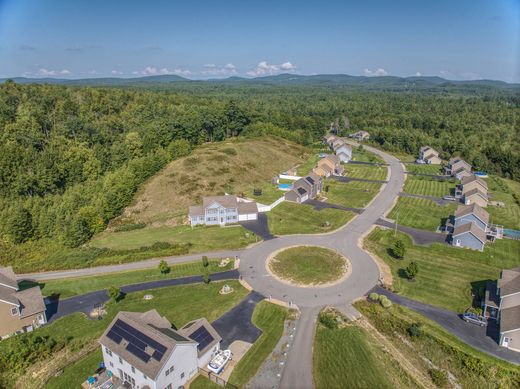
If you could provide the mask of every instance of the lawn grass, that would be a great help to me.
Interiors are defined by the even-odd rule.
[[[207,318],[211,322],[216,319],[236,305],[249,293],[238,281],[229,280],[225,282],[235,290],[232,294],[222,295],[219,292],[224,282],[212,282],[208,284],[198,284],[170,287],[126,294],[124,299],[117,303],[111,302],[106,304],[107,314],[102,320],[90,320],[84,314],[76,313],[61,318],[52,323],[33,331],[33,335],[49,336],[59,342],[64,342],[70,347],[77,349],[86,344],[90,344],[96,340],[106,328],[119,310],[141,312],[155,309],[164,316],[177,328],[192,320],[202,317]],[[0,372],[11,378],[13,382],[19,377],[11,372]],[[145,294],[152,294],[154,299],[148,300],[142,299]],[[7,341],[0,342],[0,353],[4,345],[7,347]],[[59,378],[53,378],[49,381],[49,385],[53,385],[53,381]],[[82,364],[83,359],[76,363]],[[62,362],[66,364],[67,360]]]
[[[514,192],[518,196],[520,196],[520,183],[518,182],[494,176],[491,176],[486,179],[490,195],[492,201],[500,201],[504,203],[506,207],[498,207],[489,205],[486,210],[490,213],[490,222],[501,225],[507,228],[520,230],[520,204],[516,202],[513,196]]]
[[[280,306],[265,301],[261,301],[256,307],[253,313],[252,321],[258,328],[262,330],[262,335],[257,339],[253,345],[236,365],[228,381],[238,387],[242,387],[252,379],[264,361],[273,350],[283,333],[285,320],[289,317],[289,310]]]
[[[366,165],[348,164],[348,163],[344,165],[345,173],[344,175],[348,177],[365,179],[372,180],[378,180],[382,181],[386,180],[388,170],[386,166],[372,165]]]
[[[217,250],[234,249],[244,247],[258,240],[255,235],[242,227],[238,226],[226,227],[222,228],[217,226],[213,227],[199,226],[192,228],[189,226],[184,226],[170,227],[166,226],[156,227],[150,227],[142,229],[115,233],[107,232],[99,234],[93,238],[90,244],[95,247],[101,247],[116,250],[121,250],[136,249],[143,246],[148,246],[156,242],[166,242],[173,243],[190,244],[189,252],[193,253]]]
[[[384,309],[378,304],[372,304],[365,301],[358,301],[355,306],[371,323],[380,333],[384,334],[401,353],[407,359],[427,377],[432,368],[450,373],[457,384],[463,388],[516,388],[520,383],[520,368],[509,363],[492,357],[469,346],[429,319],[406,308],[395,305],[388,309]],[[407,330],[413,323],[418,324],[421,330],[421,334],[412,338]]]
[[[271,271],[282,279],[305,285],[318,285],[334,281],[342,277],[346,273],[347,264],[344,257],[332,250],[321,247],[311,246],[300,246],[286,249],[276,254],[270,261],[268,265]]]
[[[191,389],[220,389],[224,386],[220,386],[215,383],[211,381],[203,375],[199,375],[192,381],[189,387]]]
[[[297,171],[297,175],[300,176],[304,176],[310,173],[312,170],[317,164],[320,158],[319,153],[315,153],[311,155],[305,160],[305,161],[298,166]],[[331,151],[329,151],[329,153],[334,153]]]
[[[399,369],[398,365],[388,354],[384,352],[375,339],[363,329],[353,325],[342,328],[330,329],[318,323],[315,341],[313,359],[313,375],[316,389],[343,388],[364,388],[368,389],[377,388],[395,388],[414,387],[405,373]]]
[[[363,148],[361,149],[357,148],[359,147],[352,147],[353,151],[352,160],[362,162],[380,163],[384,163],[384,160],[379,156],[375,154],[370,152]]]
[[[279,199],[280,197],[284,196],[285,192],[278,189],[278,186],[269,182],[265,182],[258,185],[252,186],[244,193],[246,197],[253,199],[258,202],[262,204],[268,205]],[[254,192],[255,189],[260,189],[263,193],[260,195],[255,195]]]
[[[436,231],[438,227],[444,225],[448,217],[454,213],[457,207],[455,203],[442,206],[428,199],[403,197],[399,197],[396,205],[388,215],[389,219],[398,219],[397,224],[425,230]]]
[[[423,174],[441,175],[445,175],[441,165],[425,164],[405,164],[405,169],[407,172]]]
[[[334,209],[324,209],[320,211],[316,211],[313,207],[289,202],[283,202],[267,214],[270,232],[275,235],[317,233],[331,231],[336,229],[345,224],[356,215],[351,212]]]
[[[443,244],[433,244],[428,247],[414,245],[408,235],[398,232],[397,237],[405,243],[407,249],[403,260],[394,259],[390,254],[390,249],[395,241],[394,231],[377,228],[364,241],[365,247],[382,259],[389,265],[394,279],[392,288],[399,293],[410,298],[457,312],[461,312],[473,304],[472,293],[481,293],[486,280],[496,280],[500,273],[501,269],[516,267],[519,263],[520,241],[505,239],[486,245],[484,252],[476,251],[454,247]],[[419,271],[414,282],[408,281],[404,275],[404,269],[412,261],[416,261]]]
[[[119,287],[131,284],[196,275],[200,275],[207,272],[212,273],[220,272],[232,269],[234,265],[234,258],[224,267],[219,267],[220,259],[210,259],[208,267],[204,267],[201,260],[171,265],[169,273],[163,274],[157,269],[145,269],[109,274],[84,277],[51,280],[40,284],[44,296],[59,295],[61,299],[98,290],[105,289],[114,286]]]
[[[79,388],[86,379],[93,374],[99,366],[99,363],[103,361],[103,358],[100,346],[96,351],[92,352],[77,362],[65,368],[59,376],[52,379],[43,387],[47,389],[62,389]]]
[[[324,183],[324,187],[327,192],[323,191],[321,195],[327,198],[327,202],[333,204],[356,208],[364,208],[379,192],[381,184],[375,183],[356,181],[352,181],[347,183],[338,181],[333,179],[325,179]]]
[[[448,180],[444,180],[442,181],[422,176],[414,176],[408,175],[405,182],[404,188],[404,192],[413,194],[422,195],[432,196],[441,198],[448,195],[454,195],[456,184],[455,182],[451,182]]]

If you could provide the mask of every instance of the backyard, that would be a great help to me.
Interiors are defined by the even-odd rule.
[[[345,224],[356,215],[352,212],[333,209],[324,209],[320,211],[314,210],[313,206],[287,202],[283,202],[267,214],[270,232],[275,235],[315,233],[325,232],[334,230]]]
[[[457,207],[457,203],[452,203],[445,205],[439,205],[431,200],[421,198],[399,197],[396,205],[389,214],[388,218],[396,220],[398,224],[415,228],[433,231],[437,230],[439,226],[443,226],[450,215],[453,215]]]
[[[405,169],[407,172],[423,174],[439,175],[443,175],[445,173],[444,172],[441,165],[425,164],[413,164],[407,163],[409,164],[405,164]]]
[[[345,176],[348,177],[380,181],[385,181],[387,176],[388,169],[384,166],[374,165],[368,165],[350,164],[348,163],[344,165]]]
[[[377,228],[364,240],[364,246],[388,264],[392,272],[393,278],[392,289],[403,295],[416,300],[458,312],[462,312],[473,304],[472,293],[480,294],[487,280],[496,280],[503,268],[511,268],[519,265],[518,254],[520,250],[520,241],[505,239],[487,245],[484,252],[480,252],[466,249],[457,248],[443,244],[433,244],[427,247],[414,245],[408,235],[398,232],[397,237],[405,243],[406,251],[404,259],[396,259],[391,256],[391,248],[395,240],[394,231]],[[419,271],[412,283],[405,276],[403,271],[411,261],[416,261]]]
[[[353,146],[352,147],[353,153],[352,158],[353,156],[352,160],[361,162],[380,163],[384,163],[383,159],[377,155],[366,150],[366,149]]]
[[[500,201],[504,203],[506,207],[488,206],[487,209],[490,215],[490,222],[501,225],[507,228],[516,229],[520,229],[520,183],[518,182],[494,176],[491,176],[487,179],[486,179],[490,193],[490,200],[495,201]],[[515,193],[517,197],[515,198]]]
[[[320,196],[326,197],[328,203],[340,205],[347,207],[359,208],[363,208],[378,194],[382,184],[358,181],[342,182],[330,178],[325,180],[323,185],[325,189]]]
[[[421,176],[414,176],[408,175],[404,187],[404,192],[412,194],[431,196],[442,198],[444,196],[450,195],[454,195],[456,184],[455,180],[451,181],[447,179],[443,180],[432,179],[427,177]]]

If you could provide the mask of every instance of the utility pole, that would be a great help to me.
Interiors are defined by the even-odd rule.
[[[398,216],[398,212],[396,212],[395,228],[394,233],[394,238],[395,238],[397,234],[397,230]]]

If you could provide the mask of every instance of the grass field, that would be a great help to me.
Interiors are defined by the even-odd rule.
[[[285,320],[289,317],[289,312],[286,308],[270,303],[266,301],[262,301],[257,305],[253,314],[252,321],[258,328],[262,330],[262,334],[235,367],[229,379],[231,383],[238,387],[242,387],[252,379],[264,361],[272,351],[278,342],[283,333]]]
[[[408,361],[425,376],[430,376],[431,369],[440,370],[451,374],[452,384],[446,383],[441,387],[478,388],[517,388],[520,382],[520,368],[511,364],[495,358],[472,348],[449,333],[435,323],[416,313],[405,308],[395,305],[389,309],[384,309],[378,304],[371,304],[361,300],[354,305],[371,323],[380,333],[384,334]],[[422,333],[418,336],[411,337],[407,330],[414,323],[420,327]]]
[[[348,164],[344,165],[345,171],[345,176],[355,178],[359,178],[371,180],[379,180],[383,181],[386,180],[387,174],[387,167],[383,166],[373,165],[365,165]]]
[[[380,163],[384,163],[384,160],[380,157],[379,156],[364,149],[358,149],[357,147],[353,147],[353,153],[352,158],[354,161],[365,162]]]
[[[263,204],[268,205],[275,201],[284,195],[284,191],[279,190],[277,185],[271,183],[267,181],[259,185],[258,185],[244,193],[246,197],[253,199],[258,202]],[[254,195],[254,189],[260,189],[263,193],[260,195]]]
[[[357,181],[352,181],[348,183],[340,182],[333,179],[326,179],[324,182],[324,188],[328,186],[328,192],[322,192],[322,196],[326,197],[328,202],[332,204],[342,205],[347,207],[360,208],[364,208],[379,192],[381,185],[382,184]]]
[[[223,228],[219,227],[208,227],[200,226],[193,228],[186,226],[171,227],[165,226],[159,227],[151,227],[130,231],[113,233],[109,232],[99,234],[89,243],[95,247],[102,247],[115,250],[136,249],[140,247],[150,245],[155,242],[186,243],[190,244],[190,252],[201,252],[219,249],[231,249],[244,247],[251,243],[256,242],[256,237],[250,232],[239,226],[227,227]]]
[[[147,182],[138,192],[132,205],[127,208],[118,222],[168,223],[170,225],[178,222],[181,217],[186,216],[188,205],[199,204],[203,196],[233,193],[248,192],[261,183],[266,182],[279,173],[307,160],[310,150],[294,143],[278,138],[267,137],[254,139],[242,138],[229,139],[225,141],[205,144],[196,148],[191,155],[174,161]]]
[[[319,159],[320,159],[319,154],[320,153],[315,153],[311,155],[310,155],[305,161],[298,166],[297,171],[297,175],[300,176],[304,176],[310,173],[315,166],[316,166]],[[331,153],[331,150],[327,152]]]
[[[318,285],[337,280],[345,274],[347,265],[343,257],[332,250],[320,247],[312,246],[300,246],[286,249],[278,253],[270,261],[268,265],[271,271],[280,278],[300,284],[309,285]]]
[[[211,322],[236,305],[247,295],[248,291],[240,285],[239,281],[225,281],[234,289],[234,293],[224,295],[218,294],[223,284],[222,282],[213,282],[209,284],[198,284],[163,288],[127,294],[124,299],[117,303],[111,302],[107,303],[107,315],[101,320],[94,321],[79,313],[73,314],[59,319],[52,323],[34,331],[33,334],[41,336],[50,336],[57,341],[66,343],[76,351],[80,345],[90,344],[96,340],[106,328],[118,311],[123,310],[129,311],[142,312],[152,309],[157,309],[159,313],[167,318],[175,327],[179,328],[187,322],[204,316]],[[88,377],[78,375],[83,373],[86,367],[82,359],[66,370],[71,382],[80,382]],[[11,372],[0,372],[14,382],[22,376]],[[59,378],[54,378],[49,381],[48,388],[55,388],[54,383]],[[34,379],[30,379],[30,371],[23,375],[31,380],[31,384],[38,386]],[[151,300],[144,300],[143,296],[150,293],[155,297]],[[0,353],[7,344],[10,340],[0,343]],[[36,365],[32,368],[39,370],[46,364]],[[66,382],[67,378],[60,378],[59,382]],[[66,364],[70,358],[66,358],[61,363]],[[56,355],[53,359],[57,361],[60,355]],[[25,383],[19,387],[26,387]],[[210,300],[213,304],[207,304]],[[93,368],[97,368],[97,364]]]
[[[354,388],[361,389],[384,388],[404,388],[413,387],[408,377],[398,366],[371,335],[364,330],[354,325],[350,325],[344,328],[330,329],[318,324],[316,334],[313,359],[313,372],[316,389]]]
[[[407,172],[425,174],[439,175],[443,175],[444,173],[443,169],[442,169],[441,165],[421,164],[405,164],[405,169]]]
[[[507,228],[516,229],[520,229],[520,204],[515,201],[513,195],[515,192],[520,199],[520,183],[518,182],[494,176],[489,177],[491,178],[486,179],[491,196],[491,200],[496,201],[501,201],[505,203],[505,207],[488,206],[486,210],[490,213],[490,223],[500,224]]]
[[[79,388],[84,381],[95,372],[103,358],[100,346],[96,351],[90,353],[86,356],[70,366],[64,369],[63,370],[62,374],[57,377],[51,379],[44,387],[48,389],[62,389]]]
[[[222,387],[211,381],[207,378],[202,375],[198,375],[191,383],[189,387],[191,389],[221,389]]]
[[[456,204],[450,204],[443,206],[441,206],[428,199],[417,198],[399,197],[396,205],[389,214],[388,217],[392,219],[398,219],[398,224],[425,230],[435,231],[440,226],[445,224],[447,218],[455,212],[456,208]]]
[[[336,229],[345,224],[356,215],[351,212],[334,209],[326,209],[319,211],[314,210],[312,206],[287,202],[283,202],[267,214],[270,232],[273,234],[278,235],[305,233],[315,233],[331,231]]]
[[[434,179],[430,179],[426,177],[420,176],[408,176],[405,182],[404,189],[403,191],[408,193],[422,195],[432,196],[441,198],[447,195],[454,195],[456,183],[448,181],[441,181]]]
[[[441,244],[433,244],[428,247],[414,245],[408,235],[398,232],[397,236],[405,242],[406,248],[406,253],[403,260],[396,260],[388,253],[395,240],[393,231],[376,228],[364,241],[365,247],[382,259],[390,266],[394,280],[392,287],[401,294],[419,301],[455,311],[460,312],[472,305],[473,301],[472,294],[479,291],[485,284],[486,280],[496,280],[502,268],[511,268],[519,265],[520,241],[504,239],[487,245],[484,252],[463,249]],[[413,259],[418,265],[419,271],[414,282],[408,281],[404,275],[404,269]]]
[[[234,265],[234,258],[229,264],[224,267],[219,267],[220,259],[210,259],[208,267],[204,267],[201,260],[179,264],[171,265],[169,273],[163,274],[157,269],[146,269],[94,276],[51,280],[40,284],[42,292],[45,296],[58,295],[63,299],[71,296],[108,288],[112,286],[120,287],[124,285],[188,276],[193,275],[200,275],[206,272],[215,273],[232,269]]]

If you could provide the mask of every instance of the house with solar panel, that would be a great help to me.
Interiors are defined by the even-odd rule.
[[[123,383],[133,388],[166,389],[176,389],[183,386],[197,374],[200,368],[205,366],[220,349],[221,337],[206,319],[199,319],[188,323],[179,330],[173,329],[171,323],[154,309],[143,313],[131,312],[119,312],[108,327],[99,340],[102,350],[105,366],[110,372],[115,383]]]
[[[294,182],[291,190],[285,193],[284,198],[288,201],[299,203],[301,203],[314,198],[320,194],[322,189],[323,183],[322,178],[314,172],[312,172],[305,177],[301,178]]]

